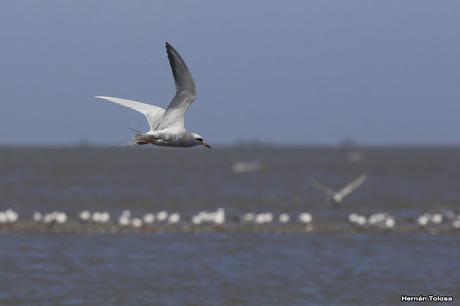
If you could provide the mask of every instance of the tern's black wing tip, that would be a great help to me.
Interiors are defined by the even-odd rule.
[[[172,52],[178,54],[177,50],[168,42],[165,42],[165,47],[167,51],[168,54]]]

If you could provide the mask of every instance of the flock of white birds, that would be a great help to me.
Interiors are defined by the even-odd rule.
[[[441,224],[447,222],[451,222],[453,227],[456,228],[460,229],[460,214],[456,214],[455,212],[448,210],[444,210],[446,211],[435,213],[425,213],[417,218],[416,222],[421,226],[426,227],[426,226],[435,225]]]
[[[177,224],[181,222],[197,225],[211,224],[212,225],[222,225],[228,222],[224,208],[219,208],[214,211],[201,211],[189,217],[185,218],[178,212],[169,212],[164,210],[156,213],[149,212],[143,215],[137,216],[128,210],[124,210],[117,218],[113,218],[108,211],[93,211],[85,210],[78,212],[74,218],[65,212],[54,211],[49,213],[34,212],[31,221],[39,223],[50,224],[63,224],[71,220],[83,223],[106,224],[110,223],[125,226],[140,227],[145,225],[158,224]],[[277,216],[269,212],[262,212],[260,213],[246,213],[241,215],[238,222],[246,224],[266,224],[278,221],[280,223],[287,223],[291,220],[291,215],[286,213],[282,213]],[[0,211],[0,224],[14,223],[19,221],[19,214],[11,209],[4,211]],[[313,219],[310,213],[303,212],[297,215],[297,221],[304,224],[311,223]]]
[[[160,226],[167,225],[187,224],[195,226],[206,225],[221,225],[230,224],[253,225],[275,224],[279,225],[291,223],[296,223],[302,225],[313,225],[313,217],[311,213],[305,212],[290,214],[285,212],[281,213],[264,212],[254,213],[252,212],[240,214],[228,219],[224,208],[219,208],[213,211],[201,211],[191,216],[184,216],[177,212],[160,211],[155,213],[151,212],[141,215],[137,215],[126,209],[117,216],[113,216],[107,211],[94,211],[84,210],[79,212],[75,215],[71,215],[65,212],[55,211],[47,213],[38,212],[34,212],[31,219],[21,218],[17,212],[11,209],[0,211],[0,225],[5,224],[14,224],[21,221],[28,222],[33,222],[37,224],[45,224],[60,225],[72,222],[77,222],[83,224],[107,224],[123,227],[139,228],[155,224]],[[396,218],[388,213],[382,212],[366,215],[354,213],[349,214],[347,222],[351,225],[360,228],[379,229],[393,229],[397,226]],[[460,229],[460,213],[456,213],[445,209],[444,211],[432,213],[426,212],[414,219],[413,224],[420,228],[428,228],[440,225],[446,225],[453,229]]]
[[[348,220],[351,223],[358,226],[367,226],[375,228],[386,229],[391,229],[395,227],[396,223],[394,217],[387,213],[374,213],[367,217],[364,215],[353,213],[349,215]]]

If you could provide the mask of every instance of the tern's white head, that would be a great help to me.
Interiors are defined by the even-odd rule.
[[[208,143],[204,141],[204,138],[200,135],[196,133],[191,133],[193,137],[195,142],[196,142],[196,145],[201,145],[210,149],[211,147]]]

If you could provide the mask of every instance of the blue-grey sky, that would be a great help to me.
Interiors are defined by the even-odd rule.
[[[348,138],[363,144],[460,144],[460,1],[353,1],[304,1],[244,1],[240,0],[224,1],[207,0],[201,1],[12,1],[0,1],[0,144],[71,144],[83,141],[104,144],[119,144],[132,137],[129,128],[148,129],[142,114],[115,105],[93,99],[94,95],[108,95],[134,99],[167,106],[175,90],[164,47],[165,40],[172,43],[185,59],[196,81],[198,97],[187,113],[186,125],[189,130],[200,133],[213,145],[255,140],[286,144],[334,144]]]

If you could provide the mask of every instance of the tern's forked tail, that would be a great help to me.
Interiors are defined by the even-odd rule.
[[[130,128],[135,132],[135,133],[131,141],[126,144],[129,145],[143,145],[151,143],[153,143],[152,135],[149,135],[145,133],[143,133],[135,129]]]

